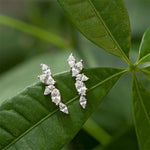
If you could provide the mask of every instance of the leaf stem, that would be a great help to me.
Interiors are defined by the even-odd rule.
[[[84,124],[83,129],[98,141],[103,145],[103,146],[108,144],[108,142],[109,144],[112,138],[111,135],[110,135],[102,128],[94,121],[92,119],[88,119],[86,123]]]
[[[136,67],[137,66],[145,59],[150,56],[150,53],[144,56],[135,63]]]
[[[35,26],[18,20],[4,15],[2,14],[0,14],[0,24],[2,24],[16,29],[31,35],[46,41],[51,43],[56,46],[62,49],[63,48],[69,47],[69,44],[64,40],[58,36],[43,29],[39,28]]]

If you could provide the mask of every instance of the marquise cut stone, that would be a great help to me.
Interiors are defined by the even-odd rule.
[[[67,106],[61,102],[59,104],[60,111],[61,111],[66,114],[69,114]]]

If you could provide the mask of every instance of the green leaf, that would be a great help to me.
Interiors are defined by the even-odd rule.
[[[139,59],[137,63],[140,64],[138,63],[145,62],[149,62],[150,60],[150,28],[148,28],[144,34],[142,38],[142,40],[140,46],[140,50]]]
[[[147,68],[141,68],[140,71],[143,72],[146,77],[150,80],[150,67],[145,67]]]
[[[129,21],[128,14],[124,5],[123,0],[58,0],[58,1],[69,16],[74,25],[78,28],[80,32],[84,35],[90,40],[108,52],[115,55],[120,57],[127,61],[129,64],[130,62],[129,58],[130,40],[130,25]]]
[[[135,75],[134,74],[133,89],[132,93],[133,95],[133,104],[134,118],[136,130],[137,138],[138,138],[139,146],[141,150],[149,150],[150,148],[150,98],[150,92],[145,88],[144,87],[137,79]]]
[[[27,88],[22,92],[13,97],[6,100],[0,107],[0,149],[7,149],[11,150],[15,149],[28,150],[26,149],[47,150],[51,149],[56,150],[61,148],[72,139],[82,126],[91,114],[97,107],[104,97],[109,91],[117,81],[121,75],[127,71],[127,70],[108,68],[96,68],[94,69],[89,69],[82,71],[91,79],[85,83],[88,88],[87,95],[88,102],[87,107],[84,111],[79,104],[79,97],[74,86],[74,80],[69,72],[68,72],[53,76],[57,82],[57,88],[60,89],[62,97],[62,101],[67,104],[70,114],[66,115],[59,111],[55,104],[51,102],[50,96],[44,96],[43,94],[45,85],[38,83]]]

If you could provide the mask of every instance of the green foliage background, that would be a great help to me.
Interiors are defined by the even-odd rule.
[[[0,99],[2,103],[6,99],[15,95],[27,86],[37,81],[37,75],[40,74],[40,69],[39,64],[42,62],[50,65],[53,73],[58,73],[69,69],[66,62],[68,56],[71,52],[75,53],[76,57],[83,59],[85,63],[84,66],[88,68],[93,67],[118,67],[122,68],[127,67],[123,60],[116,57],[105,52],[89,41],[74,28],[69,20],[56,0],[42,1],[36,1],[22,0],[20,1],[0,0],[0,77]],[[135,129],[133,123],[131,100],[131,96],[132,78],[130,74],[126,74],[125,76],[121,77],[117,83],[106,97],[98,108],[93,114],[73,140],[64,147],[63,150],[75,150],[77,149],[86,150],[138,150],[137,138],[135,133]],[[150,0],[125,0],[131,22],[132,40],[131,58],[134,63],[138,53],[138,48],[143,34],[150,25],[150,21],[149,17],[150,11]],[[141,80],[143,81],[144,85],[148,87],[148,83],[146,78],[140,75]]]

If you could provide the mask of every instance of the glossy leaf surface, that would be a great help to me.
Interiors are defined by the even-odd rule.
[[[90,40],[94,43],[108,52],[124,59],[128,62],[130,45],[130,28],[128,14],[124,5],[124,4],[123,0],[58,0],[58,1],[69,16],[69,17],[73,23],[80,31],[82,33]]]
[[[87,107],[84,111],[79,104],[79,97],[74,86],[74,80],[68,72],[54,76],[54,77],[57,82],[57,87],[61,92],[62,97],[62,101],[67,104],[70,114],[66,115],[59,111],[57,107],[51,101],[50,96],[44,96],[43,94],[45,85],[38,83],[27,88],[22,92],[11,98],[6,100],[0,107],[0,149],[7,149],[11,150],[18,149],[24,150],[31,149],[42,150],[47,150],[51,149],[56,150],[61,148],[72,139],[82,126],[91,114],[97,107],[105,96],[113,86],[122,74],[126,72],[126,70],[115,69],[111,68],[95,68],[82,71],[91,79],[85,83],[88,88],[87,96],[88,102]]]

